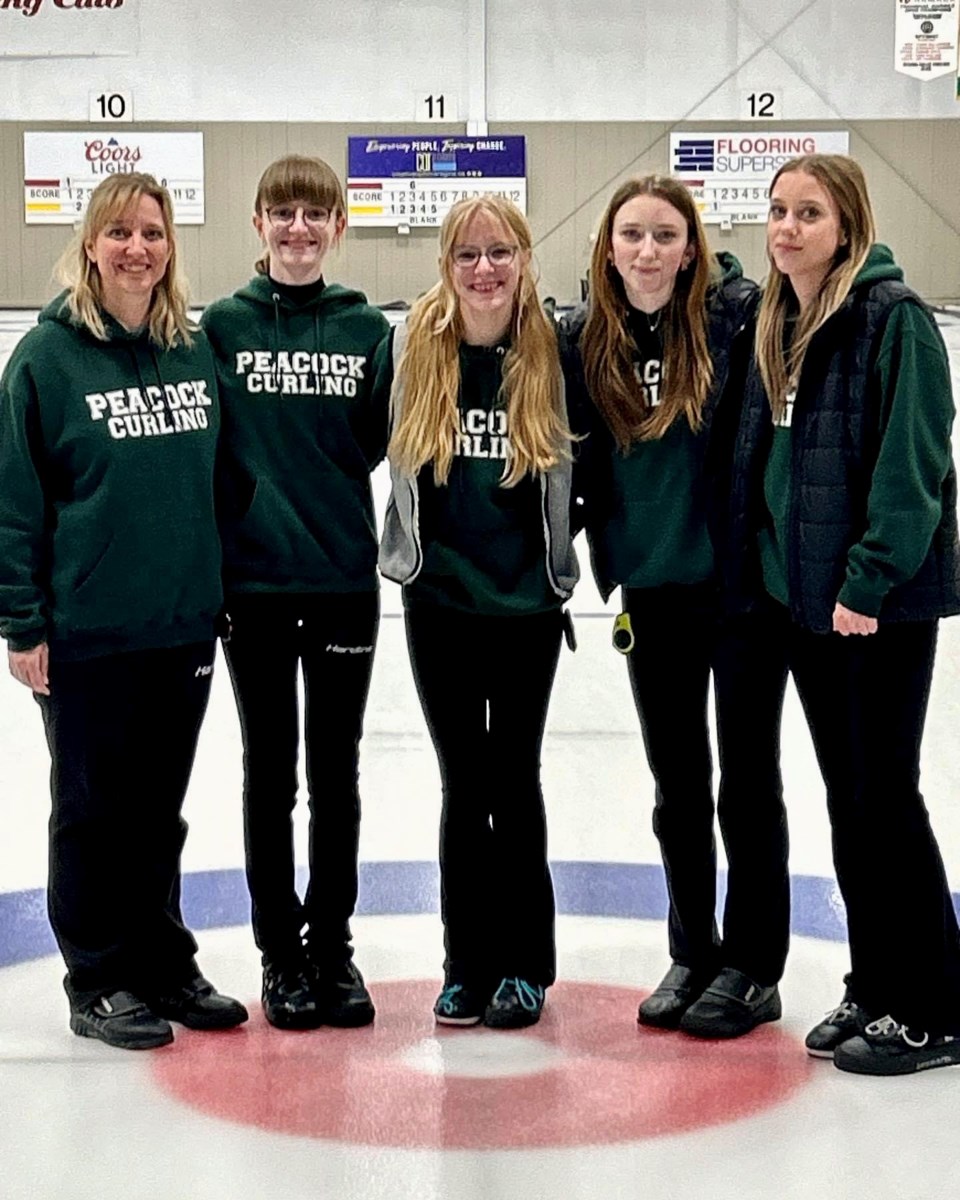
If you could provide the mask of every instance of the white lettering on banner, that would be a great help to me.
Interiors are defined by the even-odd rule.
[[[254,394],[356,397],[358,389],[358,382],[366,377],[367,356],[341,353],[328,354],[323,352],[254,350],[237,352],[235,356],[235,375],[244,376],[248,393]]]
[[[136,386],[86,394],[84,398],[92,421],[104,420],[111,437],[117,440],[206,430],[209,425],[206,410],[213,402],[207,393],[205,380],[199,379],[162,386],[149,385],[142,391]]]

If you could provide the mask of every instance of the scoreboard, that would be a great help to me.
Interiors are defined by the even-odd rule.
[[[26,224],[75,224],[82,220],[92,192],[109,175],[136,172],[150,173],[170,191],[176,224],[204,224],[204,161],[202,132],[143,132],[127,130],[94,135],[88,132],[24,132],[24,220]]]
[[[526,176],[525,137],[513,135],[499,137],[392,135],[385,137],[349,137],[347,188],[349,225],[372,227],[439,227],[451,206],[459,200],[484,195],[500,195],[512,201],[526,214]]]

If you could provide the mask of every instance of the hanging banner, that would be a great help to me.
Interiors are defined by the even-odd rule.
[[[958,23],[960,19],[960,0],[896,0],[895,62],[895,70],[924,82],[958,70]]]
[[[88,132],[24,132],[24,214],[26,224],[74,224],[81,219],[92,191],[107,175],[142,171],[152,175],[171,192],[176,224],[204,224],[204,179],[203,134],[199,132],[174,133],[166,132],[131,132],[93,135]]]
[[[517,135],[478,137],[459,135],[428,137],[421,134],[348,137],[348,222],[353,226],[439,226],[450,207],[458,200],[494,193],[513,201],[522,212],[526,213],[526,175],[525,136]]]
[[[65,56],[76,57],[99,57],[135,55],[139,48],[140,0],[0,0],[0,56],[28,58]]]
[[[810,154],[848,154],[849,134],[845,131],[796,132],[782,131],[757,133],[751,131],[711,133],[683,132],[670,134],[670,171],[691,189],[704,222],[728,226],[733,223],[761,223],[767,219],[769,186],[774,173],[789,159]]]

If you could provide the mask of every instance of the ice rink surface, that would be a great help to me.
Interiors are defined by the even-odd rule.
[[[384,612],[362,751],[361,913],[354,923],[356,954],[380,1010],[374,1028],[284,1035],[266,1026],[259,1011],[259,965],[250,933],[242,870],[240,737],[226,673],[220,659],[186,809],[191,828],[184,855],[185,907],[199,938],[201,967],[219,986],[249,1002],[252,1021],[226,1035],[178,1033],[175,1045],[150,1054],[127,1054],[72,1036],[44,909],[48,764],[39,714],[24,688],[0,673],[0,1174],[1,1200],[518,1200],[864,1200],[954,1200],[960,1193],[960,1069],[886,1081],[847,1076],[803,1054],[802,1035],[839,997],[846,963],[841,906],[833,882],[823,791],[796,696],[789,693],[783,733],[784,776],[791,827],[795,935],[783,987],[784,1019],[732,1044],[705,1044],[636,1027],[636,1003],[667,967],[662,874],[650,820],[653,792],[622,660],[610,648],[611,615],[587,579],[574,599],[580,649],[562,655],[544,747],[544,785],[558,898],[559,978],[540,1025],[523,1033],[435,1029],[430,1012],[442,965],[435,862],[440,779],[411,682],[396,587],[383,584]],[[925,745],[923,787],[955,893],[960,891],[960,621],[944,621]],[[0,366],[34,314],[0,313]],[[941,318],[957,380],[960,369],[960,317]],[[889,904],[897,904],[897,879],[890,879]],[[382,505],[386,479],[374,481]]]

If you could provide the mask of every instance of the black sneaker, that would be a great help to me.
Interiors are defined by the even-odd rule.
[[[266,960],[264,964],[261,1000],[265,1017],[270,1024],[277,1028],[287,1030],[305,1030],[319,1028],[323,1020],[313,985],[312,974],[304,963],[293,965]]]
[[[536,985],[518,977],[503,979],[486,1008],[483,1019],[486,1026],[493,1028],[508,1029],[520,1028],[532,1025],[539,1021],[545,1000],[545,991],[542,986]]]
[[[826,1014],[825,1018],[808,1033],[805,1040],[805,1046],[808,1054],[814,1057],[829,1059],[833,1058],[835,1050],[844,1042],[861,1034],[871,1018],[847,993],[837,1007]]]
[[[681,964],[674,963],[658,986],[639,1006],[637,1019],[640,1024],[662,1028],[677,1029],[686,1010],[700,997],[712,977],[706,977]]]
[[[833,1057],[834,1065],[842,1071],[872,1075],[902,1075],[949,1065],[960,1065],[960,1036],[930,1034],[907,1027],[888,1015],[866,1025],[862,1033],[847,1040],[837,1047]]]
[[[174,1034],[170,1024],[154,1012],[142,1001],[130,992],[121,990],[100,997],[88,1004],[71,1010],[70,1029],[79,1036],[95,1038],[115,1047],[126,1049],[148,1049],[166,1045],[173,1041]]]
[[[437,1024],[468,1026],[478,1024],[483,1018],[486,1005],[485,1000],[480,999],[476,991],[460,983],[452,983],[445,986],[436,1000],[433,1010]]]
[[[705,1038],[732,1038],[746,1034],[762,1023],[779,1019],[782,1014],[781,1002],[777,985],[762,987],[738,970],[731,968],[724,968],[680,1019],[679,1028],[682,1032]]]
[[[370,1024],[375,1019],[375,1008],[360,971],[350,959],[331,967],[313,963],[314,976],[313,985],[323,1024],[346,1028],[355,1028]]]
[[[219,993],[210,982],[201,975],[197,975],[180,986],[160,993],[150,995],[150,1006],[160,1016],[195,1030],[219,1030],[231,1028],[248,1021],[248,1012],[244,1005],[234,998]]]

